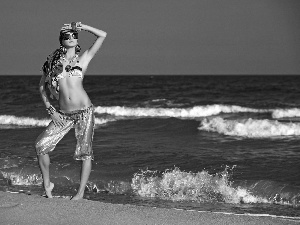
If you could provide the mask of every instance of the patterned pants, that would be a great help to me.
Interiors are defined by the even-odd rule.
[[[59,111],[62,116],[65,123],[64,127],[57,126],[56,127],[52,121],[47,127],[46,130],[39,135],[35,143],[37,155],[43,155],[53,151],[58,142],[69,132],[71,128],[75,127],[75,135],[77,140],[76,151],[75,149],[74,159],[79,160],[94,159],[92,148],[92,143],[94,131],[94,126],[95,120],[94,113],[94,109],[93,105],[92,105],[84,109],[69,112]]]

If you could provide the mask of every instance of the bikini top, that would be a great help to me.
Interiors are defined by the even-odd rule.
[[[77,61],[75,65],[73,67],[69,66],[71,68],[66,68],[68,67],[67,65],[65,69],[67,73],[69,73],[69,77],[74,77],[83,78],[82,69],[79,65],[79,61]],[[64,75],[63,70],[62,72],[56,75],[57,80],[58,80],[62,79],[66,77],[66,72]]]
[[[82,69],[80,66],[79,61],[77,61],[75,65],[71,67],[70,65],[65,67],[66,73],[64,73],[63,67],[62,63],[57,65],[55,69],[50,73],[47,76],[45,80],[45,82],[51,94],[50,95],[50,96],[53,100],[54,96],[58,101],[59,99],[59,80],[62,79],[66,78],[67,74],[68,74],[69,77],[75,77],[83,79],[83,76]]]

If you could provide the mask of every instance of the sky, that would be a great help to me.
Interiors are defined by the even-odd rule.
[[[98,75],[218,75],[229,74],[237,75],[244,74],[257,75],[261,74],[300,75],[300,0],[144,0],[50,0],[2,0],[0,10],[0,41],[1,47],[0,56],[1,60],[0,75],[40,75],[40,69],[47,56],[54,50],[59,47],[58,35],[63,24],[74,21],[89,25],[106,31],[108,35],[98,53],[90,63],[87,74]],[[82,31],[79,35],[79,43],[83,51],[89,48],[95,40],[95,36],[90,33]]]

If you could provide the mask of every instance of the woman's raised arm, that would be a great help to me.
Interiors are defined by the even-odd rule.
[[[103,31],[93,27],[87,25],[81,24],[81,29],[89,32],[97,36],[97,38],[96,40],[90,48],[84,53],[88,59],[92,59],[97,52],[100,48],[104,40],[107,35],[107,33]]]

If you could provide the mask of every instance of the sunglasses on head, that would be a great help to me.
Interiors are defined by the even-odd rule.
[[[70,40],[72,36],[73,39],[78,39],[78,33],[66,33],[62,35],[62,40]]]

